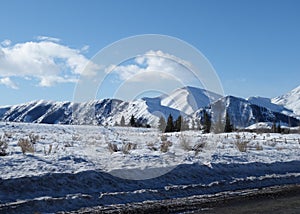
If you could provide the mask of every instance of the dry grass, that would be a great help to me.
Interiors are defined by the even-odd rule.
[[[108,148],[111,153],[118,152],[119,150],[116,144],[110,143],[108,143]]]
[[[119,148],[118,148],[117,144],[112,143],[108,142],[110,143],[106,143],[108,144],[108,148],[111,153],[122,151],[125,154],[130,154],[128,153],[132,150],[135,150],[137,148],[137,144],[135,143],[128,142],[128,143],[123,144],[121,149]]]
[[[29,139],[32,144],[34,144],[40,139],[39,135],[36,135],[32,133],[29,134]]]
[[[132,150],[136,149],[137,148],[137,144],[129,142],[127,143],[126,144],[122,146],[122,152],[125,154],[129,154],[129,151]]]
[[[250,142],[247,140],[243,140],[237,139],[235,142],[235,144],[240,152],[246,152],[247,150],[247,144]]]
[[[146,144],[148,149],[150,149],[152,151],[157,151],[158,149],[155,145],[155,143],[151,142],[152,143],[148,143]]]
[[[161,143],[160,150],[160,151],[164,153],[167,152],[168,152],[170,146],[171,147],[173,145],[172,142],[168,141],[164,141]]]
[[[13,133],[9,132],[4,132],[3,138],[8,138],[9,139],[13,137]]]
[[[83,138],[79,135],[73,135],[72,137],[72,141],[81,141],[82,139]]]
[[[35,150],[34,147],[33,143],[28,139],[22,138],[20,139],[19,140],[19,141],[17,145],[21,147],[22,153],[24,154],[28,152],[29,153],[34,153]]]
[[[192,149],[191,144],[190,146],[190,141],[183,135],[181,135],[180,138],[180,145],[183,149],[183,150],[187,151],[191,151]]]
[[[48,149],[47,152],[44,146],[44,154],[46,155],[50,155],[52,151],[52,146],[53,148],[52,144],[50,144]]]
[[[259,151],[263,150],[263,148],[258,142],[255,147],[257,151]]]
[[[161,141],[167,141],[167,136],[165,135],[161,135]]]
[[[206,144],[205,142],[201,142],[196,144],[195,144],[192,149],[194,152],[195,150],[195,155],[199,155],[197,154],[202,151]]]
[[[1,140],[0,143],[0,156],[6,156],[7,154],[6,149],[7,151],[8,146],[7,142],[3,140]]]

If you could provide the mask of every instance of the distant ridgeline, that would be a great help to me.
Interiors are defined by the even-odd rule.
[[[157,127],[162,125],[162,119],[166,121],[171,114],[174,124],[181,115],[182,124],[185,124],[185,129],[197,129],[205,127],[205,116],[210,119],[212,124],[222,121],[221,122],[225,123],[227,119],[234,128],[244,128],[256,123],[261,122],[275,123],[285,126],[294,127],[300,125],[300,116],[296,114],[293,110],[274,103],[268,98],[253,97],[246,99],[230,96],[223,97],[207,90],[191,87],[184,87],[176,90],[168,96],[162,96],[154,98],[144,98],[129,102],[116,99],[106,99],[80,103],[64,102],[42,101],[35,101],[19,105],[0,107],[0,121],[6,121],[53,124],[85,124],[114,126]],[[297,98],[294,105],[297,110],[300,104]],[[281,102],[278,97],[276,102]]]

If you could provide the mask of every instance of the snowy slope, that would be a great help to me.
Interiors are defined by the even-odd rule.
[[[200,108],[207,106],[212,102],[213,102],[221,97],[221,95],[202,89],[193,87],[185,87],[176,90],[169,95],[167,96],[161,97],[161,103],[163,106],[167,106],[172,108],[177,109],[186,114],[189,115],[193,113]]]
[[[228,113],[232,124],[236,127],[239,128],[247,127],[254,124],[258,122],[275,122],[273,121],[279,122],[283,125],[298,126],[300,121],[295,118],[279,112],[271,110],[267,108],[253,104],[245,99],[232,96],[226,96],[214,102],[206,109],[211,115],[214,122],[216,122],[220,117],[224,121],[225,116],[226,112]],[[203,114],[203,108],[195,112],[194,117],[201,118]]]
[[[151,200],[171,199],[196,195],[217,194],[223,191],[229,191],[260,188],[270,186],[300,183],[300,134],[283,135],[279,134],[232,133],[224,134],[202,134],[198,131],[190,131],[179,133],[169,133],[164,135],[172,144],[167,152],[163,152],[159,149],[162,144],[162,134],[155,129],[143,129],[115,127],[91,126],[83,126],[0,122],[0,135],[5,135],[4,139],[8,143],[7,156],[0,157],[0,166],[1,170],[0,179],[0,213],[55,213],[59,211],[69,211],[92,206],[121,204]],[[38,135],[40,139],[34,144],[35,152],[22,154],[21,149],[17,144],[20,138],[27,138],[30,133]],[[136,148],[124,153],[122,150],[111,153],[108,146],[109,142],[121,148],[127,143],[137,144]],[[203,145],[197,153],[186,146],[194,147],[199,144]],[[247,144],[244,152],[239,150],[238,142]],[[151,179],[141,179],[146,175],[151,175]],[[116,174],[124,177],[115,177]],[[236,138],[240,135],[240,141]]]
[[[120,122],[122,116],[124,116],[126,123],[128,124],[132,114],[139,122],[153,126],[157,126],[158,120],[160,116],[167,117],[170,113],[176,118],[180,114],[185,115],[178,110],[170,108],[166,106],[161,106],[159,98],[144,98],[130,102],[126,102],[114,99],[106,99],[80,103],[64,102],[42,101],[35,101],[9,107],[0,108],[0,119],[4,121],[25,122],[55,124],[76,124],[113,125]]]
[[[300,86],[299,86],[296,88],[284,95],[276,97],[272,99],[272,103],[279,105],[281,105],[285,107],[294,111],[294,113],[300,116]]]
[[[53,124],[96,124],[100,123],[105,120],[108,115],[115,113],[115,109],[125,104],[123,101],[112,99],[105,99],[101,100],[87,102],[83,103],[62,102],[46,101],[35,101],[9,107],[0,108],[1,115],[0,113],[1,120],[5,121],[24,122],[42,123]],[[97,121],[93,120],[97,119]]]
[[[130,121],[131,115],[135,115],[134,116],[140,123],[145,124],[149,124],[154,127],[158,126],[158,121],[160,116],[167,118],[169,114],[172,114],[176,119],[180,114],[184,115],[185,114],[179,111],[180,110],[170,108],[166,106],[162,106],[160,103],[160,99],[158,98],[143,98],[141,99],[126,103],[122,109],[118,109],[118,111],[114,111],[110,116],[105,119],[105,123],[109,125],[114,125],[116,122],[119,123],[123,115],[127,124]]]
[[[273,104],[270,98],[258,97],[249,97],[247,100],[252,104],[259,106],[261,106],[270,110],[274,112],[282,113],[290,116],[295,117],[297,116],[292,110],[288,109],[281,105]]]

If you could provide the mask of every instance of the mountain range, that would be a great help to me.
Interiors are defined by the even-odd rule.
[[[0,121],[6,121],[56,124],[82,124],[105,125],[113,125],[119,123],[123,115],[128,124],[132,114],[142,124],[149,124],[154,127],[157,126],[160,115],[166,117],[170,114],[176,119],[180,114],[189,121],[202,119],[205,110],[214,118],[219,114],[223,119],[227,112],[234,126],[243,128],[258,122],[279,122],[282,124],[290,126],[299,126],[300,122],[300,86],[284,95],[273,98],[251,97],[247,99],[231,96],[227,96],[223,97],[215,93],[202,89],[188,86],[176,90],[170,94],[152,98],[144,98],[128,102],[116,99],[104,99],[81,103],[65,102],[45,101],[41,100],[17,105],[0,107]]]

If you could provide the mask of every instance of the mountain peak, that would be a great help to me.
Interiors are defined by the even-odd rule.
[[[297,87],[289,92],[283,95],[276,97],[272,99],[272,103],[274,103],[278,105],[281,105],[287,108],[292,110],[293,112],[299,116],[300,114],[300,86]]]
[[[167,106],[172,108],[177,109],[186,114],[189,115],[191,114],[200,108],[202,108],[208,105],[218,99],[222,96],[213,92],[203,89],[190,86],[188,86],[181,88],[177,89],[170,94],[166,96],[161,97],[161,103],[163,106]]]

